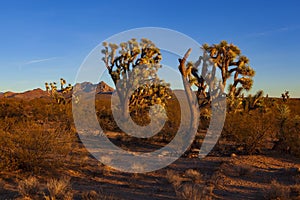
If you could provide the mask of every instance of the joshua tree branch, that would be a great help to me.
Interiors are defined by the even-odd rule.
[[[192,50],[191,48],[189,49],[187,50],[189,51],[187,51],[182,59],[178,59],[180,64],[179,67],[179,69],[182,75],[186,80],[187,76],[185,63],[190,54]]]

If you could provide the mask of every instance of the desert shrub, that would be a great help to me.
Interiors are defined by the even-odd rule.
[[[16,99],[5,99],[7,98],[0,100],[0,118],[8,118],[19,117],[23,117],[26,115],[24,107],[23,108],[24,101]]]
[[[24,199],[29,199],[27,200],[33,199],[37,199],[40,191],[40,185],[38,180],[37,179],[37,178],[31,176],[31,177],[28,178],[20,181],[18,185],[18,191],[23,198]]]
[[[190,183],[186,183],[182,184],[180,188],[179,188],[177,192],[177,196],[181,199],[186,200],[199,200],[203,199],[202,197],[202,193],[203,187],[200,186],[196,184]]]
[[[163,146],[168,143],[173,139],[177,132],[180,122],[180,110],[174,108],[178,105],[178,101],[173,99],[169,99],[166,105],[165,105],[167,117],[166,122],[160,131],[159,129],[154,136],[147,138],[139,138],[131,136],[125,133],[120,133],[116,140],[112,138],[112,142],[116,145],[122,148],[126,148],[131,149],[133,144],[139,145],[150,144],[154,144],[152,143],[158,144]],[[100,127],[105,131],[111,131],[122,132],[118,126],[114,118],[111,110],[110,99],[106,98],[96,100],[96,108],[98,120]],[[150,121],[149,114],[148,110],[143,112],[136,113],[132,112],[130,116],[135,123],[141,126],[146,126]],[[120,145],[120,141],[122,141],[122,146]]]
[[[186,170],[182,177],[180,174],[175,171],[171,170],[167,170],[166,174],[166,178],[172,185],[175,191],[176,195],[179,199],[188,200],[200,200],[204,199],[209,200],[213,198],[213,192],[214,186],[210,184],[206,185],[205,180],[204,182],[203,177],[197,170],[191,169],[187,169],[189,170]]]
[[[84,192],[82,195],[82,199],[85,200],[100,200],[98,199],[105,200],[115,200],[119,199],[111,195],[104,194],[102,190],[96,191],[92,190],[90,191]]]
[[[179,174],[172,170],[167,170],[166,175],[166,179],[172,184],[175,189],[179,187],[181,185],[182,181],[183,181],[181,176]]]
[[[186,175],[184,176],[190,179],[195,183],[202,183],[202,178],[203,178],[201,173],[198,171],[193,169],[190,169],[186,170],[184,175]]]
[[[74,135],[69,131],[65,127],[62,123],[52,124],[37,124],[39,123],[29,122],[22,122],[15,124],[11,130],[7,131],[0,130],[0,169],[31,171],[35,172],[48,171],[64,164],[66,160],[66,156],[70,153],[74,139]]]
[[[274,130],[274,118],[272,112],[267,112],[260,110],[255,110],[249,113],[244,112],[229,113],[226,118],[223,131],[222,136],[226,138],[227,140],[235,142],[237,147],[243,152],[240,153],[251,154],[261,151],[262,148],[266,147],[267,143],[267,139],[271,137]]]
[[[99,192],[92,190],[90,191],[84,192],[82,195],[82,199],[85,200],[93,200],[100,199],[100,197]]]
[[[300,144],[300,139],[299,135],[300,129],[300,120],[299,113],[297,113],[297,108],[294,101],[284,102],[277,100],[265,98],[264,101],[264,107],[255,109],[250,111],[242,111],[232,112],[227,114],[222,135],[222,139],[233,142],[235,150],[240,153],[251,154],[259,152],[264,148],[272,148],[278,151],[292,154],[296,156],[300,156],[300,152],[299,148]],[[291,105],[294,110],[289,107]]]
[[[113,117],[111,111],[105,108],[104,108],[97,112],[97,114],[99,123],[101,128],[105,131],[120,131],[120,130]]]
[[[300,156],[300,152],[299,148],[300,144],[300,139],[299,135],[300,129],[300,119],[299,115],[292,114],[291,110],[287,104],[282,103],[277,106],[276,118],[277,120],[277,132],[276,137],[277,141],[275,141],[274,149],[284,152],[294,154],[292,155]]]
[[[190,182],[185,182],[178,188],[174,191],[176,191],[176,194],[179,199],[188,200],[210,200],[214,198],[213,191],[214,187],[212,185],[206,186],[202,184],[197,184]]]
[[[47,189],[49,193],[49,195],[45,195],[45,199],[48,200],[69,200],[73,199],[73,193],[72,188],[70,182],[70,178],[65,176],[59,179],[50,179],[47,183]]]
[[[290,188],[277,182],[276,180],[272,180],[270,185],[269,189],[265,191],[265,196],[264,194],[265,199],[270,200],[283,200],[290,199]]]
[[[8,120],[16,122],[23,121],[35,121],[40,123],[55,122],[59,121],[61,122],[70,121],[72,116],[71,102],[65,105],[59,105],[55,103],[48,99],[42,99],[44,98],[29,100],[23,100],[15,98],[11,99],[7,99],[3,98],[5,99],[0,99],[0,121],[1,127],[10,127],[15,124],[7,123]],[[6,120],[6,122],[2,121]],[[4,129],[6,128],[1,128]]]
[[[178,129],[180,124],[180,106],[178,101],[175,97],[166,101],[165,108],[167,116],[167,120],[164,126],[160,132],[149,140],[150,142],[155,140],[156,142],[159,141],[168,142],[172,140]],[[111,102],[110,97],[104,96],[100,96],[102,97],[96,100],[95,104],[99,123],[102,129],[106,131],[121,131],[114,119],[111,108]],[[146,109],[139,112],[131,112],[130,116],[135,123],[141,126],[144,126],[150,123],[149,110]]]

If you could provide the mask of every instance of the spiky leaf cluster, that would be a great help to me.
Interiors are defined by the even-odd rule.
[[[166,102],[166,100],[171,98],[171,97],[168,90],[168,85],[156,84],[152,84],[151,86],[145,85],[142,86],[137,89],[132,95],[130,99],[130,109],[132,110],[136,109],[138,110],[143,109],[141,110],[145,109],[150,106],[157,104],[164,106],[165,106]]]

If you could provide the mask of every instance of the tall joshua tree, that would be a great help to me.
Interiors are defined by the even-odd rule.
[[[102,52],[104,55],[103,60],[110,75],[116,87],[116,91],[119,98],[123,117],[125,119],[129,118],[129,113],[141,109],[146,109],[155,104],[165,105],[167,99],[170,98],[169,89],[169,85],[164,83],[164,81],[159,79],[157,75],[157,71],[161,67],[160,62],[162,58],[160,51],[149,39],[142,39],[139,43],[135,38],[121,44],[120,45],[103,43],[104,48]],[[120,52],[117,52],[118,48]]]
[[[228,97],[233,98],[240,96],[243,90],[250,90],[252,86],[253,82],[252,78],[255,74],[255,72],[249,65],[249,59],[245,56],[242,55],[240,49],[236,46],[232,44],[228,44],[226,41],[222,41],[218,44],[214,44],[210,46],[207,44],[202,45],[203,53],[196,62],[192,62],[182,63],[183,61],[186,62],[186,60],[182,59],[179,60],[180,64],[179,69],[184,78],[186,82],[190,83],[190,86],[194,85],[198,88],[197,93],[197,98],[198,98],[200,107],[207,105],[212,99],[220,96],[225,94],[224,89],[228,83],[228,81],[232,79],[233,82],[229,85],[229,91],[227,95]],[[218,82],[216,78],[217,70],[219,70],[222,79]],[[187,52],[191,52],[190,48]],[[191,91],[189,89],[187,92]]]
[[[179,59],[179,70],[182,75],[183,83],[189,104],[190,111],[192,115],[191,118],[190,131],[197,131],[198,127],[196,122],[199,120],[200,114],[198,108],[208,107],[213,104],[216,105],[217,109],[210,109],[210,111],[214,110],[216,117],[222,117],[225,110],[223,107],[223,97],[228,96],[229,102],[233,102],[240,97],[242,90],[250,90],[253,83],[252,78],[255,74],[254,70],[250,67],[248,58],[242,55],[238,47],[232,44],[228,44],[225,40],[219,43],[221,44],[215,44],[210,46],[206,44],[202,45],[203,54],[199,56],[196,62],[189,62],[187,61],[192,49],[188,49],[188,50],[182,59]],[[203,144],[208,149],[212,148],[215,140],[212,133],[207,139],[208,143]],[[196,86],[197,90],[196,97],[197,95],[197,103],[193,98],[193,93],[192,86]],[[228,94],[225,94],[224,89],[227,85],[229,81],[233,81],[229,86],[229,90]],[[257,98],[253,98],[253,103],[251,100],[252,105],[257,102]],[[219,132],[219,126],[213,127],[214,130]],[[191,145],[198,148],[198,144],[195,142]],[[217,78],[220,73],[220,80]],[[262,94],[258,94],[259,98]]]

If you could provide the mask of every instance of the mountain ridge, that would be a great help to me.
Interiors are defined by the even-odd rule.
[[[0,98],[15,98],[27,100],[30,100],[38,98],[50,98],[50,94],[47,91],[40,88],[36,88],[36,89],[29,90],[22,92],[15,92],[9,91],[0,93]],[[77,83],[73,86],[76,87],[80,87],[79,89],[84,92],[88,93],[96,91],[97,94],[102,94],[102,93],[106,94],[108,93],[110,94],[115,90],[103,81],[98,82],[100,83],[95,84],[88,82]],[[62,90],[57,90],[58,94],[62,94]],[[68,95],[63,95],[67,97],[67,98],[72,96],[67,94]]]

